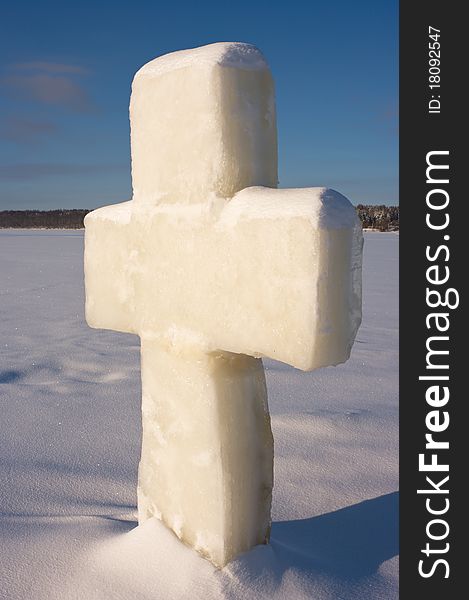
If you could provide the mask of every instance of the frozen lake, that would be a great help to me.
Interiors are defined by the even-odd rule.
[[[398,234],[365,232],[364,269],[364,317],[349,363],[308,373],[265,360],[275,446],[275,474],[272,545],[255,549],[220,571],[185,547],[159,523],[151,522],[136,530],[136,485],[140,443],[140,400],[139,339],[134,336],[90,329],[84,321],[83,270],[83,231],[0,230],[0,514],[0,598],[7,600],[108,600],[209,598],[393,599],[397,599],[398,376]]]

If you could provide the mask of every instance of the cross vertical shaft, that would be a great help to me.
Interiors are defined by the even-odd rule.
[[[273,440],[271,431],[264,372],[261,359],[228,353],[208,353],[183,345],[163,348],[160,343],[142,340],[142,384],[143,440],[138,492],[139,523],[153,516],[159,517],[183,540],[220,567],[233,557],[257,544],[268,542],[273,470]]]

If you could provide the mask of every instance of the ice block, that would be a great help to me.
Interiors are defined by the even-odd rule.
[[[270,357],[306,371],[347,361],[361,318],[361,270],[362,232],[355,210],[345,196],[326,188],[277,189],[276,129],[272,78],[260,51],[247,44],[223,43],[164,56],[143,67],[134,79],[131,106],[133,200],[99,209],[86,215],[85,256],[86,317],[90,326],[138,334],[141,338],[143,439],[138,488],[139,523],[154,516],[162,520],[180,539],[221,568],[240,553],[268,540],[273,479],[273,446],[262,357]]]
[[[130,107],[132,172],[134,200],[140,202],[191,203],[206,204],[210,194],[227,198],[243,188],[254,185],[277,186],[277,139],[273,80],[265,59],[258,49],[249,44],[235,43],[217,43],[199,48],[175,52],[156,59],[143,66],[134,77]]]

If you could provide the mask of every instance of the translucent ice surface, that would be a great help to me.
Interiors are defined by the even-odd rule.
[[[133,200],[96,210],[86,216],[85,257],[86,316],[89,326],[139,334],[142,346],[143,440],[138,489],[139,523],[157,516],[185,542],[220,567],[242,552],[269,540],[272,487],[273,448],[262,357],[273,358],[306,371],[347,361],[361,318],[361,270],[362,232],[354,208],[344,196],[327,188],[277,189],[277,152],[273,82],[261,52],[248,44],[222,43],[161,57],[144,66],[134,79],[130,111],[132,156]]]

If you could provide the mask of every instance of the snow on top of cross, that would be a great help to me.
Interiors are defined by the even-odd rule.
[[[94,210],[86,215],[84,220],[85,226],[92,221],[102,219],[125,225],[130,223],[131,218],[132,200],[111,205],[104,206]]]
[[[356,225],[358,220],[355,209],[346,197],[334,190],[323,187],[299,188],[279,189],[260,186],[252,186],[244,189],[237,193],[229,203],[223,212],[221,219],[221,225],[231,225],[244,217],[270,219],[298,217],[308,218],[319,228],[331,229],[352,228]]]
[[[268,69],[267,62],[258,48],[251,44],[239,42],[219,42],[200,47],[178,51],[163,55],[147,63],[137,72],[136,77],[145,76],[153,77],[171,71],[187,67],[208,66],[220,65],[225,67],[229,67],[250,70],[259,70]]]

